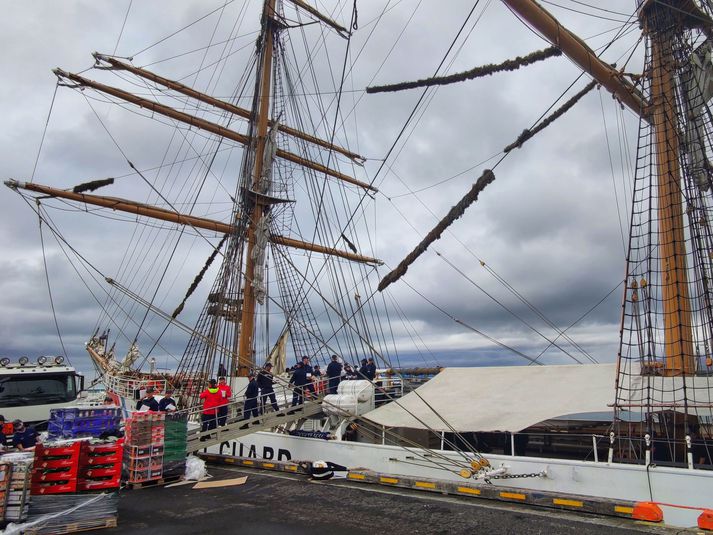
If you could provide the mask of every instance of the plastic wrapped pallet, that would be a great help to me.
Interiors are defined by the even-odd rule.
[[[31,513],[27,523],[16,527],[26,535],[47,535],[62,534],[93,529],[116,527],[118,518],[118,496],[117,492],[94,494],[64,494],[33,497]]]

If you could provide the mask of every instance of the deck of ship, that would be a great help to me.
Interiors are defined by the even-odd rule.
[[[380,532],[392,534],[473,533],[503,534],[524,533],[571,534],[586,535],[590,534],[679,533],[683,530],[627,520],[514,505],[395,489],[359,485],[345,480],[310,482],[305,476],[262,472],[232,467],[208,466],[214,480],[247,476],[246,483],[239,486],[194,490],[191,485],[148,488],[121,492],[118,527],[95,532],[108,535],[146,531],[156,535],[176,535],[194,533],[308,534],[313,535],[322,533],[361,534]]]

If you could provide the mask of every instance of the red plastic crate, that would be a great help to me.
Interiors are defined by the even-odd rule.
[[[102,467],[87,469],[81,471],[79,477],[81,479],[91,479],[101,477],[109,477],[120,476],[121,474],[122,467],[121,463],[116,463],[110,466],[106,466],[102,465]]]
[[[82,449],[82,454],[91,456],[96,455],[106,455],[116,453],[120,453],[123,447],[121,443],[117,442],[112,444],[92,444],[86,441]]]
[[[118,488],[120,485],[120,476],[103,479],[80,479],[77,483],[77,491],[86,491],[107,489],[114,488]]]
[[[73,467],[78,466],[78,457],[74,458],[55,459],[47,460],[35,460],[34,465],[34,469],[55,469],[67,467]]]
[[[42,460],[48,458],[63,457],[71,457],[78,456],[81,450],[82,444],[80,440],[71,445],[65,446],[52,446],[46,447],[41,444],[37,444],[35,448],[35,460]]]
[[[41,470],[34,469],[32,476],[32,483],[36,483],[48,481],[59,481],[76,479],[78,472],[78,468],[76,465],[71,467],[64,467],[59,469]]]
[[[71,493],[76,492],[77,484],[77,479],[69,481],[50,482],[40,483],[33,483],[31,487],[31,495],[56,494]]]
[[[89,466],[107,464],[114,463],[122,461],[122,457],[121,453],[116,453],[108,455],[86,456],[82,456],[79,463],[80,467],[84,467]]]

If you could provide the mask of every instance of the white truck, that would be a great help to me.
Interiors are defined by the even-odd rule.
[[[0,358],[0,414],[4,416],[7,422],[19,419],[37,426],[43,428],[49,417],[50,409],[79,405],[83,399],[84,377],[71,366],[64,364],[64,357],[48,357],[42,356],[37,359],[36,363],[31,363],[27,357],[21,357],[17,363],[12,364],[9,358]]]

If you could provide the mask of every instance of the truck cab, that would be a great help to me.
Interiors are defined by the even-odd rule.
[[[64,363],[64,357],[39,357],[35,363],[31,363],[27,357],[21,357],[15,365],[7,358],[0,359],[0,413],[9,421],[16,419],[43,427],[49,417],[50,409],[78,405],[84,385],[84,377],[72,367]]]

